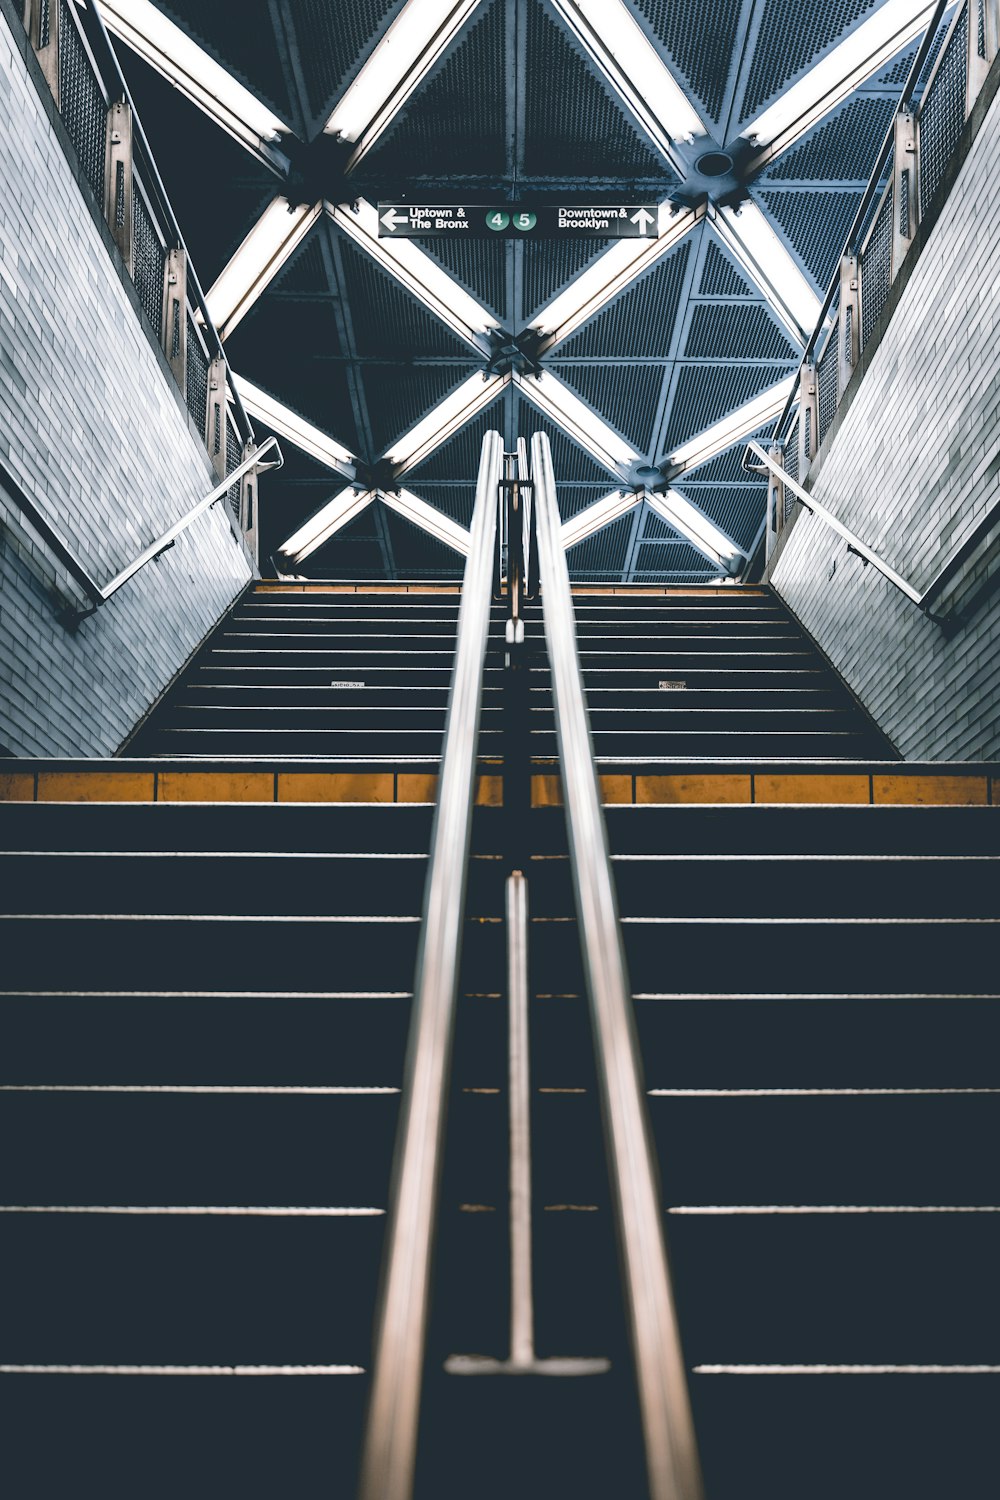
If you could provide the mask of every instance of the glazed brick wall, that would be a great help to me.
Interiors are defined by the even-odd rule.
[[[1000,194],[1000,102],[994,68],[952,168],[953,183],[910,268],[904,261],[905,284],[872,352],[818,459],[812,491],[821,502],[921,591],[988,508],[1000,499]],[[905,758],[965,760],[1000,757],[1000,589],[984,587],[1000,567],[1000,522],[934,608],[965,615],[964,623],[945,629],[928,618],[816,519],[800,512],[772,566],[771,582]]]
[[[252,576],[251,563],[222,503],[197,521],[161,559],[149,565],[73,632],[60,623],[54,602],[84,602],[81,592],[22,516],[11,496],[16,485],[43,510],[99,584],[104,583],[214,486],[214,474],[87,184],[79,180],[76,160],[8,0],[0,6],[0,415],[0,744],[10,753],[27,755],[112,754]]]

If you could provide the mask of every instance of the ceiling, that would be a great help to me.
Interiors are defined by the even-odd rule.
[[[892,115],[929,6],[904,0],[372,0],[159,0],[155,8],[196,44],[183,68],[165,59],[147,0],[101,0],[124,72],[235,374],[253,390],[247,404],[259,435],[277,431],[287,462],[261,484],[261,558],[310,577],[433,577],[460,574],[464,558],[439,535],[470,524],[481,434],[496,426],[508,445],[540,428],[550,434],[564,520],[617,492],[616,517],[568,550],[573,577],[669,581],[711,579],[752,550],[763,520],[765,488],[740,468],[745,439],[773,427]],[[643,202],[660,205],[656,240],[417,240],[396,259],[372,234],[378,201],[481,204]],[[308,555],[281,546],[327,503],[326,528],[351,517]],[[211,97],[212,63],[243,85],[234,102]],[[443,28],[430,42],[413,31],[430,16]],[[208,67],[207,100],[190,78]],[[415,455],[406,435],[427,418]],[[405,76],[379,70],[388,51]]]

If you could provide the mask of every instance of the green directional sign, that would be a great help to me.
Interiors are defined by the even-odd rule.
[[[496,236],[515,239],[656,238],[659,212],[655,204],[566,204],[523,206],[519,205],[422,204],[378,203],[379,238],[434,238],[442,236],[487,239]]]

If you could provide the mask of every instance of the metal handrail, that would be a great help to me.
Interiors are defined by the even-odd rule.
[[[813,332],[802,355],[802,363],[810,358],[827,324],[827,318],[840,287],[840,266],[844,256],[850,254],[865,223],[868,212],[878,192],[882,173],[893,147],[895,135],[895,118],[908,104],[918,84],[942,18],[954,0],[938,0],[910,68],[892,119],[885,135],[871,175],[847,235],[841,255],[837,258],[836,268],[820,309]],[[774,429],[775,440],[783,430],[798,397],[797,387],[793,386]]]
[[[942,565],[928,586],[921,593],[897,572],[784,470],[756,441],[747,444],[743,467],[749,472],[764,473],[759,465],[747,466],[746,457],[751,452],[759,458],[771,473],[790,489],[805,509],[816,516],[846,541],[850,549],[869,563],[912,602],[933,619],[940,618],[930,614],[930,603],[939,594],[975,549],[983,537],[997,524],[1000,517],[1000,500],[987,510],[969,534]]]
[[[504,448],[498,432],[487,432],[483,441],[469,551],[463,583],[436,812],[430,850],[423,925],[417,961],[405,1083],[395,1152],[390,1207],[373,1353],[373,1379],[363,1444],[359,1493],[362,1500],[408,1500],[412,1492],[430,1290],[432,1244],[442,1155],[470,841],[483,676],[491,610],[498,495]]]
[[[58,529],[20,488],[5,477],[4,486],[17,506],[91,601],[90,608],[67,611],[74,620],[85,618],[110,599],[116,592],[148,563],[163,553],[199,516],[222,498],[251,469],[265,471],[282,467],[283,457],[277,439],[270,436],[257,451],[242,461],[231,473],[106,584],[101,585],[93,577]],[[261,463],[262,456],[273,449],[277,454],[276,460]]]
[[[587,717],[567,565],[561,539],[551,454],[547,435],[536,432],[531,443],[532,478],[545,633],[551,668],[557,737],[578,923],[595,1040],[595,1052],[645,1445],[650,1500],[701,1500],[702,1482],[663,1229],[656,1163],[645,1106],[644,1086],[613,879]]]

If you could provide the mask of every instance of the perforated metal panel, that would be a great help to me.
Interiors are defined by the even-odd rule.
[[[968,9],[963,8],[941,59],[940,65],[928,89],[919,113],[920,167],[919,190],[921,214],[926,213],[944,173],[946,164],[956,145],[964,124],[967,77]]]
[[[642,453],[648,453],[654,440],[653,426],[667,367],[658,365],[616,365],[596,364],[584,365],[558,364],[553,360],[553,366],[564,380],[600,412],[604,419]]]
[[[158,0],[158,8],[164,11],[190,34],[215,58],[234,74],[258,97],[267,101],[283,118],[287,118],[289,106],[288,94],[266,4],[248,5],[246,0],[174,0]],[[352,0],[350,10],[358,10],[357,0]]]
[[[546,419],[525,399],[519,399],[515,412],[516,431],[527,438],[537,431],[545,432],[549,438],[552,454],[553,468],[558,486],[569,480],[600,487],[600,493],[607,493],[617,486],[615,476],[595,462],[593,458],[565,435],[560,429]]]
[[[470,241],[441,234],[437,239],[423,242],[422,247],[431,255],[478,300],[504,322],[506,314],[505,245],[500,241]]]
[[[861,347],[867,344],[887,298],[891,282],[891,259],[893,216],[893,195],[890,187],[882,198],[865,247],[860,259]]]
[[[680,444],[711,426],[730,411],[743,404],[775,382],[776,374],[773,364],[746,365],[709,367],[693,366],[681,369],[666,429],[663,452],[666,457]]]
[[[645,20],[695,94],[704,114],[714,121],[718,120],[725,99],[727,82],[735,61],[734,53],[741,17],[740,6],[732,0],[629,0],[630,5]]]
[[[569,339],[558,346],[558,356],[641,356],[665,358],[671,350],[683,285],[691,249],[690,244],[682,243],[674,252],[659,262],[641,281],[619,296],[603,311]]]
[[[703,296],[754,296],[753,290],[742,275],[714,242],[711,240],[707,248],[703,265],[700,292]]]
[[[227,475],[233,472],[239,465],[242,459],[242,445],[231,421],[227,419],[226,428],[226,471]],[[240,482],[236,482],[227,492],[227,503],[238,522],[240,515]]]
[[[302,71],[309,103],[316,119],[326,116],[377,41],[385,27],[402,6],[404,0],[354,0],[348,5],[331,5],[328,0],[284,0],[293,24],[298,64]]]
[[[137,189],[133,194],[133,227],[134,283],[144,310],[155,332],[159,338],[163,311],[164,273],[165,251],[141,193]]]
[[[505,16],[503,0],[488,0],[454,52],[416,92],[365,162],[365,177],[452,178],[463,175],[498,175],[503,172],[506,158],[505,125]]]
[[[842,35],[862,16],[877,7],[879,0],[814,0],[807,8],[798,0],[767,0],[744,92],[740,117],[744,121],[750,119],[771,98]]]
[[[567,563],[571,578],[597,580],[609,577],[620,577],[625,568],[634,519],[630,514],[621,518],[567,551]]]
[[[818,444],[822,443],[836,414],[838,391],[838,357],[839,349],[836,327],[827,342],[817,364],[817,386],[819,422],[818,427]]]
[[[398,359],[419,356],[452,356],[465,360],[470,356],[469,347],[386,273],[382,272],[368,255],[341,235],[345,284],[353,315],[354,345],[358,355]]]
[[[400,578],[460,578],[464,570],[464,558],[445,545],[392,510],[385,508],[384,512],[386,525],[397,560],[397,573]]]
[[[520,247],[523,258],[523,296],[525,319],[530,322],[532,316],[560,291],[585,267],[597,258],[605,248],[599,241],[583,239],[577,242],[563,242],[541,243]]]
[[[867,183],[895,109],[894,99],[888,97],[863,97],[849,101],[832,117],[811,131],[802,143],[778,158],[764,176],[767,181],[847,181]]]
[[[718,570],[697,549],[682,541],[671,543],[643,543],[638,548],[635,568],[630,575],[630,579],[650,582],[703,582],[718,575]]]
[[[585,63],[538,0],[527,0],[526,135],[524,168],[531,175],[610,180],[635,177],[675,180],[666,163],[651,149]]]
[[[679,492],[696,506],[717,526],[739,546],[745,550],[749,549],[755,538],[765,511],[767,486],[765,481],[752,481],[744,474],[744,483],[727,486],[691,483],[683,483],[676,486]]]
[[[361,377],[366,400],[375,456],[381,455],[393,440],[403,435],[424,415],[476,369],[474,365],[449,366],[391,367],[366,366]]]
[[[98,200],[103,203],[106,141],[107,101],[103,90],[97,79],[76,23],[74,9],[64,0],[60,0],[60,106],[63,122],[77,153],[82,168]]]
[[[423,463],[412,470],[407,476],[406,484],[424,494],[424,486],[451,482],[474,483],[478,472],[483,438],[488,430],[503,430],[503,397],[500,397],[481,413],[470,421]]]
[[[780,360],[784,364],[798,362],[798,353],[769,311],[763,305],[731,305],[724,306],[702,305],[695,306],[684,353],[688,358],[716,358],[728,360]]]
[[[189,412],[197,430],[203,437],[206,429],[209,360],[203,348],[193,322],[189,318],[187,337],[186,399]]]
[[[798,189],[760,191],[760,199],[786,237],[818,289],[826,291],[835,270],[861,198],[861,190],[857,188],[837,189],[824,188],[821,192]]]

